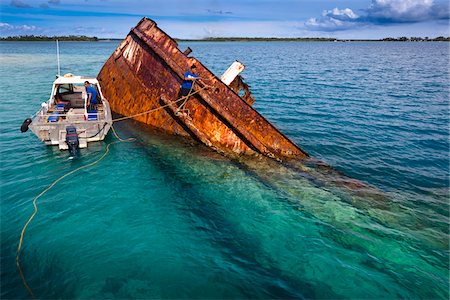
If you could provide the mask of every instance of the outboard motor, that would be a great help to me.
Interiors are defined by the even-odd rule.
[[[20,129],[22,133],[28,131],[29,127],[29,126],[32,122],[32,119],[30,118],[28,118],[24,120],[23,124],[22,124]]]
[[[68,146],[71,157],[73,157],[77,155],[79,148],[79,140],[78,135],[76,129],[77,128],[73,126],[69,126],[67,127],[66,128],[66,142]]]

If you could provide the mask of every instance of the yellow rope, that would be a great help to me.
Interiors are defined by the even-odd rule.
[[[38,212],[37,201],[38,199],[52,188],[59,182],[63,179],[81,170],[92,166],[100,162],[108,153],[111,145],[120,142],[130,142],[135,140],[135,138],[131,138],[125,139],[120,138],[112,125],[111,124],[111,128],[115,136],[119,141],[112,142],[108,144],[105,151],[101,157],[95,161],[86,165],[80,167],[67,173],[60,177],[56,180],[49,186],[37,196],[33,200],[34,211],[24,226],[21,232],[19,243],[16,256],[16,264],[17,266],[24,285],[29,293],[34,300],[36,298],[32,290],[27,283],[24,275],[20,265],[19,258],[25,232],[28,226]],[[182,100],[185,100],[182,106],[185,104],[190,96],[195,94],[208,87],[206,84],[205,86],[196,91],[192,92],[193,88],[192,86],[187,96],[182,96],[182,97],[169,104],[164,105],[157,108],[133,115],[112,120],[113,123],[153,112],[164,108],[168,106],[173,103],[176,103]]]
[[[111,126],[111,128],[113,132],[117,139],[121,142],[129,142],[137,140],[134,138],[123,139],[119,137],[113,126]]]
[[[179,106],[176,113],[174,114],[177,114],[184,106],[189,99],[189,98],[192,94],[192,92],[195,81],[192,84],[190,89],[187,95],[186,96],[182,96],[180,99],[180,102],[184,97],[184,102]]]
[[[31,296],[35,299],[35,297],[31,289],[28,285],[25,278],[20,265],[19,258],[25,232],[28,226],[38,212],[38,208],[36,203],[38,199],[52,188],[59,182],[63,179],[81,170],[92,166],[100,162],[108,153],[111,145],[120,142],[130,142],[135,140],[134,138],[124,139],[120,138],[116,132],[113,126],[110,126],[114,134],[119,141],[115,141],[108,144],[105,151],[101,157],[95,161],[88,164],[80,167],[67,173],[60,177],[56,180],[49,186],[37,196],[33,200],[34,211],[26,223],[23,228],[20,236],[19,243],[16,256],[16,263],[24,285]]]
[[[197,90],[192,92],[192,87],[188,95],[184,96],[183,96],[172,102],[168,104],[146,111],[133,115],[119,118],[111,120],[113,121],[111,122],[116,122],[121,121],[143,115],[148,114],[153,112],[164,108],[172,104],[173,103],[177,103],[183,100],[187,101],[188,98],[192,95],[199,93],[200,91],[205,89],[209,87],[210,86],[206,85],[205,86]]]

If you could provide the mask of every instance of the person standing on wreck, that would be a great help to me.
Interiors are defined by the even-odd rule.
[[[189,70],[185,72],[184,77],[178,96],[179,98],[186,97],[191,92],[193,85],[193,83],[197,80],[201,80],[201,78],[197,76],[194,72],[195,72],[196,66],[192,64]]]
[[[98,94],[95,88],[90,85],[89,81],[85,81],[84,83],[85,89],[86,87],[87,101],[87,107],[88,111],[93,111],[97,109],[97,96]]]

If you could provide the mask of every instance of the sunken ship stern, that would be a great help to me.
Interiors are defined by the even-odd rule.
[[[98,76],[105,94],[113,111],[124,116],[135,116],[134,119],[158,128],[170,134],[189,136],[219,152],[245,154],[261,154],[273,158],[296,157],[308,157],[306,153],[286,137],[254,109],[230,87],[224,83],[196,59],[188,56],[179,50],[176,42],[165,33],[151,20],[144,18],[130,32],[104,65]],[[194,84],[190,97],[185,101],[179,99],[178,94],[185,73],[192,65],[196,66],[195,72],[202,80]]]

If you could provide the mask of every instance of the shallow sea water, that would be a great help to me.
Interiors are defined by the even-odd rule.
[[[113,144],[109,154],[98,165],[66,178],[38,200],[39,211],[26,232],[20,260],[28,284],[38,298],[94,299],[115,298],[257,298],[449,299],[449,43],[412,43],[240,42],[206,43],[180,43],[180,49],[191,46],[194,55],[218,76],[236,59],[247,65],[243,75],[250,85],[256,100],[254,107],[284,133],[315,158],[332,167],[321,167],[309,162],[277,162],[265,159],[227,158],[191,141],[165,135],[131,120],[114,125],[121,137],[137,137],[137,142]],[[1,299],[29,298],[15,265],[15,257],[21,230],[33,211],[32,200],[52,182],[67,172],[97,159],[115,138],[110,134],[104,142],[89,145],[77,160],[69,161],[67,152],[43,145],[31,132],[20,134],[19,127],[25,118],[31,116],[48,97],[56,71],[55,43],[4,43],[0,44],[0,70],[2,77],[0,88],[1,222]],[[78,43],[60,43],[62,73],[96,75],[119,42]],[[366,184],[367,188],[354,190],[344,186],[346,175]]]

